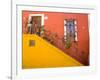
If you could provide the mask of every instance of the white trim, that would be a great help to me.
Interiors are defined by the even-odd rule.
[[[75,31],[75,41],[78,41],[77,31],[76,33]]]
[[[77,26],[78,28],[77,20],[74,21],[75,27],[75,41],[78,41],[78,35]]]
[[[65,27],[66,21],[64,19],[64,40],[66,40],[66,33],[67,35],[66,30],[66,25]]]
[[[41,26],[45,25],[44,24],[44,14],[30,14],[29,17],[29,21],[30,21],[32,16],[41,16],[42,18],[41,22]]]

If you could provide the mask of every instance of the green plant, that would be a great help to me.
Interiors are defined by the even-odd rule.
[[[66,48],[70,48],[71,46],[71,41],[69,35],[66,36],[65,46]]]
[[[43,37],[45,36],[45,32],[44,34],[45,29],[44,31],[44,26],[41,26],[40,29],[40,36]]]

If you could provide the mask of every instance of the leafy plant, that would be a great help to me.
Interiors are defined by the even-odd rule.
[[[41,26],[40,31],[40,36],[43,37],[46,35],[44,33],[45,29],[44,31],[44,26]]]
[[[66,37],[65,46],[66,48],[70,48],[71,47],[71,43],[70,36],[68,34]]]

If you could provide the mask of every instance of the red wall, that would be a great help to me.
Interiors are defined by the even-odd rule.
[[[70,18],[78,20],[77,21],[78,36],[78,49],[80,52],[80,54],[83,50],[87,55],[88,57],[89,51],[89,38],[88,23],[88,15],[87,14],[73,13],[67,13],[53,12],[35,12],[27,11],[23,11],[22,15],[23,17],[22,16],[23,22],[23,28],[24,26],[24,22],[26,21],[25,18],[28,19],[30,13],[31,14],[45,14],[43,15],[48,17],[48,19],[44,21],[45,30],[46,29],[47,29],[51,31],[51,32],[55,32],[61,36],[61,38],[64,34],[64,19],[72,19]]]

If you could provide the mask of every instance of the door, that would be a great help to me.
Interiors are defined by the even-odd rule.
[[[32,16],[31,19],[31,33],[34,34],[40,35],[40,34],[41,30],[40,32],[41,24],[41,16]]]

